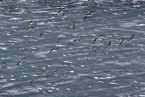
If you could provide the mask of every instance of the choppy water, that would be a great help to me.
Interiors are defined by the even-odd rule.
[[[133,1],[105,0],[48,0],[45,4],[45,0],[5,0],[0,3],[0,64],[3,64],[0,68],[0,85],[4,84],[0,90],[0,97],[76,97],[145,97],[145,26],[145,2],[144,0],[136,1],[138,0]],[[130,38],[134,34],[132,41],[125,41],[120,45],[119,37]],[[78,22],[82,22],[75,25],[75,29],[72,28],[72,24],[68,30],[68,26],[71,21]],[[26,30],[30,27],[24,27],[31,21],[34,26],[31,30]],[[93,46],[96,46],[96,54],[94,51],[90,56],[88,61],[87,58],[88,54],[93,50]],[[100,52],[105,49],[109,42],[111,40],[111,46],[105,52]],[[51,76],[47,77],[45,76],[52,74],[56,69],[57,71],[55,77]],[[94,11],[84,21],[83,18],[91,11]],[[98,39],[94,43],[94,39],[100,34],[105,34]],[[16,65],[19,61],[27,56],[19,65]],[[73,42],[76,39],[75,45],[66,45]],[[30,83],[31,79],[38,77],[38,79]],[[52,48],[56,48],[56,50],[49,54]],[[41,32],[43,33],[41,38],[39,41],[38,39]],[[59,10],[61,9],[60,15],[55,15]],[[63,19],[58,20],[63,13],[64,13]],[[74,73],[67,73],[68,71],[73,69]],[[11,8],[11,9],[7,15],[7,8]],[[42,72],[48,66],[46,73]],[[21,11],[17,12],[20,4]],[[104,39],[104,44],[99,43]],[[60,37],[62,43],[58,43]],[[84,39],[78,40],[85,35]]]

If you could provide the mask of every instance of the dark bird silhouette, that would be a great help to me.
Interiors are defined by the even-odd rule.
[[[38,40],[40,40],[42,35],[42,33],[41,33]]]
[[[34,26],[30,26],[27,30],[32,30],[30,29],[35,27]]]
[[[125,39],[123,38],[119,38],[118,41]]]
[[[34,78],[33,80],[32,78],[32,81],[29,82],[31,83],[38,78]]]
[[[88,13],[84,18],[84,21],[92,12],[92,11]]]
[[[56,49],[54,47],[49,53],[50,55],[52,52],[53,51]]]
[[[132,41],[132,40],[134,36],[134,33],[132,36],[128,41]]]
[[[80,40],[85,38],[85,36],[84,36],[80,38],[79,41],[80,43]]]
[[[92,53],[91,51],[87,57],[87,61],[89,59],[90,55],[94,52],[96,52],[96,50],[93,50]]]
[[[63,13],[61,17],[62,18],[60,18],[57,20],[63,19],[64,13]]]
[[[110,47],[111,43],[111,40],[108,45],[102,52],[106,50]]]
[[[26,60],[26,57],[22,59],[16,64],[19,65],[25,58]]]
[[[58,10],[60,11],[56,12],[58,13],[54,15],[59,15],[61,11],[61,9]]]
[[[70,28],[70,25],[73,24],[73,20],[69,25],[68,28]]]
[[[80,22],[75,22],[73,25],[73,29],[75,29],[75,25],[78,23],[82,23]]]
[[[66,44],[69,45],[71,45],[69,44],[75,45],[76,40],[74,40],[73,43]]]
[[[104,43],[104,39],[101,40],[103,41],[99,42],[103,44]]]
[[[48,77],[52,75],[54,77],[55,77],[55,73],[58,71],[56,69],[51,75],[45,76]]]
[[[30,25],[32,22],[32,20],[31,20],[27,26],[31,26]],[[26,26],[25,25],[25,27],[26,27]]]
[[[94,42],[99,38],[101,38],[99,37],[105,35],[103,34],[99,35],[99,36],[95,38]]]
[[[120,41],[120,46],[123,42],[123,41],[127,40],[123,38],[121,42]]]

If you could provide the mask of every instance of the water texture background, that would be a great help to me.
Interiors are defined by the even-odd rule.
[[[0,3],[0,64],[3,64],[0,68],[0,85],[4,84],[0,90],[0,97],[145,97],[145,25],[145,1],[143,0],[93,0],[45,0],[34,0],[5,0]],[[130,38],[134,34],[132,41],[125,41],[120,45],[119,37]],[[72,28],[72,24],[69,29],[68,26],[71,21],[76,22],[82,22],[76,24],[75,29]],[[97,51],[91,54],[88,60],[87,59],[88,54],[93,50],[94,45]],[[26,30],[30,27],[27,26],[31,20],[34,27],[30,30]],[[109,42],[110,40],[111,42],[110,48],[103,52],[100,52],[105,49]],[[84,21],[83,19],[91,10],[93,12]],[[47,77],[45,76],[52,74],[56,69],[55,77],[51,76]],[[25,57],[27,57],[18,66],[17,63]],[[103,35],[94,42],[94,39],[98,36],[103,34]],[[73,42],[76,39],[75,45],[66,45]],[[55,15],[59,10],[61,9],[60,15]],[[63,19],[58,20],[63,13],[64,13]],[[40,33],[43,33],[40,40],[38,40]],[[49,53],[54,47],[55,49],[50,55]],[[48,66],[46,73],[42,72]],[[29,82],[33,79],[39,77],[31,83]],[[20,4],[21,11],[17,12]],[[73,70],[75,72],[68,73],[69,70]],[[59,38],[62,38],[60,43],[58,44]],[[86,37],[79,41],[79,39],[84,36]],[[101,44],[102,39],[104,39],[104,44]],[[8,8],[12,9],[7,13]]]

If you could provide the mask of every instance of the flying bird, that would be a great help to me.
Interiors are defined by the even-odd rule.
[[[42,35],[42,33],[41,33],[38,40],[40,40]]]
[[[9,13],[10,9],[9,7],[7,10],[7,15]]]
[[[99,42],[103,44],[104,43],[104,39],[101,40],[103,41]]]
[[[96,50],[93,50],[92,53],[91,51],[87,57],[87,61],[89,59],[90,55],[94,52],[96,52]]]
[[[118,41],[122,40],[123,39],[125,38],[119,38]]]
[[[64,13],[63,13],[61,17],[62,18],[60,18],[57,20],[63,19]]]
[[[75,71],[72,69],[67,72],[69,73],[73,73]]]
[[[30,26],[27,30],[32,30],[30,29],[35,27],[34,26]]]
[[[75,29],[75,25],[78,23],[82,23],[80,22],[75,22],[73,25],[73,29]]]
[[[31,26],[30,25],[32,22],[32,20],[31,20],[27,26]],[[26,27],[26,26],[25,25],[25,27]]]
[[[74,40],[73,43],[66,44],[69,45],[71,45],[69,44],[75,45],[76,40]]]
[[[97,36],[94,41],[94,42],[99,38],[101,38],[99,37],[104,35],[105,34],[100,34],[102,35]]]
[[[111,43],[111,40],[108,45],[102,52],[106,50],[110,47]]]
[[[60,43],[62,38],[59,38],[58,44],[59,43]]]
[[[92,11],[88,13],[84,18],[84,21],[92,12]]]
[[[79,41],[80,43],[80,40],[85,38],[85,36],[84,36],[80,38]]]
[[[33,80],[32,78],[32,81],[29,82],[31,83],[38,78],[34,78]]]
[[[16,64],[19,65],[24,59],[28,58],[26,57],[22,59]]]
[[[20,4],[18,10],[18,11],[22,10],[20,8]]]
[[[50,55],[52,52],[53,51],[56,49],[54,47],[49,53]]]
[[[45,76],[48,77],[52,75],[54,77],[55,77],[55,73],[58,71],[56,69],[51,75]]]
[[[57,14],[53,14],[55,15],[59,15],[61,11],[61,10],[60,8]]]
[[[123,38],[121,42],[120,41],[120,46],[123,42],[123,41],[127,40]]]
[[[46,66],[44,71],[43,71],[45,74],[48,66]]]
[[[68,28],[70,28],[70,25],[73,24],[73,20],[69,25]]]
[[[132,40],[134,36],[134,33],[132,36],[128,41],[132,41]]]

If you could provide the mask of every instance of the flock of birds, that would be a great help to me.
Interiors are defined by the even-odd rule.
[[[123,42],[128,41],[132,41],[132,40],[134,36],[134,33],[132,36],[128,38],[124,38],[122,37],[118,39],[118,41],[122,41],[120,43],[120,46]],[[35,28],[35,26],[30,24],[32,23],[32,20],[24,27],[28,27],[28,29],[26,29],[27,31],[33,29],[31,28]],[[72,45],[76,45],[74,44],[78,41],[79,42],[87,36],[85,36],[81,37],[79,40],[75,40],[71,43],[65,45],[67,46]],[[83,23],[81,22],[75,22],[71,21],[73,22],[69,23],[68,28],[72,27],[71,26],[72,25],[73,25],[72,28],[75,29],[76,24],[79,23]],[[96,53],[97,52],[95,48],[95,46],[93,46],[93,51],[92,51],[88,54],[86,59],[89,60],[89,56],[90,57],[92,53]],[[110,49],[111,43],[111,41],[109,41],[108,45],[100,52],[102,52],[106,51],[109,47]],[[86,16],[84,16],[83,20],[86,20],[88,16],[92,16],[90,15],[94,12],[92,11],[90,11]],[[46,77],[50,77],[51,76],[55,77],[55,73],[58,71],[56,69],[55,71],[51,73],[52,74],[46,76]],[[102,34],[98,36],[94,39],[94,44],[97,40],[97,39],[101,37],[102,36],[104,36],[104,34]],[[22,59],[15,65],[19,65],[23,60],[27,59],[27,57],[26,57]],[[33,78],[30,82],[31,83],[33,83],[33,81],[38,79],[39,78],[40,78],[40,76],[38,77]],[[60,15],[62,9],[58,9],[60,10],[56,13],[58,14],[54,14],[54,16],[57,15]],[[54,48],[48,53],[50,54],[55,50],[58,48]],[[63,19],[64,13],[63,13],[59,19],[57,20],[59,20]],[[70,70],[66,73],[72,73],[74,72],[72,68],[71,70]],[[41,40],[41,35],[42,37],[43,33],[41,33],[38,39],[39,40]],[[47,69],[48,66],[46,66],[44,71],[42,72],[46,73]],[[9,11],[12,9],[10,8],[7,9],[7,14],[9,14]],[[19,5],[18,10],[19,11],[21,11],[21,5]],[[99,43],[103,44],[105,39],[105,38]],[[59,38],[58,44],[59,43],[61,43],[61,39],[63,38]],[[7,62],[3,62],[5,63],[0,64],[0,66],[1,66]],[[4,86],[4,85],[3,83],[0,87],[1,90],[2,86]],[[4,0],[1,0],[0,3],[3,1]],[[46,0],[45,0],[45,4],[46,2]]]

